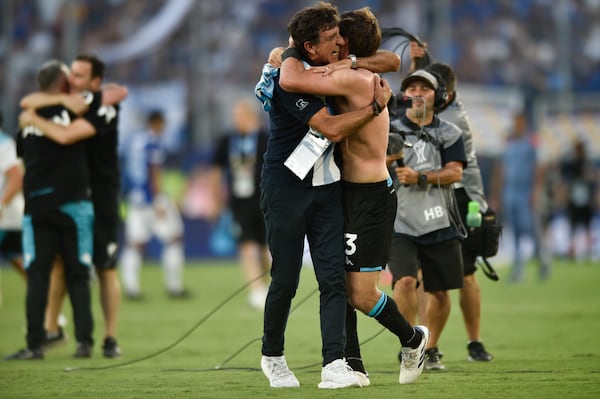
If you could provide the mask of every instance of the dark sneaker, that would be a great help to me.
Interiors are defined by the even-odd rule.
[[[34,349],[30,349],[26,348],[18,351],[18,352],[8,355],[3,358],[6,360],[35,360],[44,359],[44,351],[40,348]]]
[[[138,292],[125,292],[125,296],[127,300],[134,302],[141,302],[145,300],[145,298],[143,294]]]
[[[119,347],[115,338],[111,337],[106,337],[104,341],[102,349],[103,351],[103,356],[107,358],[115,358],[121,356],[121,351]]]
[[[46,332],[46,336],[43,345],[44,349],[49,349],[65,342],[66,342],[67,338],[67,334],[66,334],[61,326],[59,326],[58,332],[53,333],[49,332]]]
[[[187,299],[191,298],[191,294],[187,289],[183,289],[178,291],[172,290],[171,290],[167,292],[168,296],[172,299]]]
[[[471,361],[490,361],[494,358],[490,353],[486,351],[483,344],[479,341],[473,341],[468,344],[467,348],[469,353],[468,360]]]
[[[89,343],[78,342],[76,350],[74,354],[75,359],[76,358],[90,358],[92,353],[92,345]]]
[[[425,350],[425,363],[424,368],[427,370],[443,370],[446,368],[441,361],[441,355],[437,347],[433,347]]]

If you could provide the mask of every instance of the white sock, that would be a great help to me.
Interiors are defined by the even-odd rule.
[[[124,288],[127,294],[136,295],[140,293],[140,284],[139,279],[142,260],[141,254],[135,249],[130,247],[126,247],[121,257],[120,263]]]
[[[163,250],[162,259],[166,287],[169,292],[177,293],[183,291],[183,276],[184,254],[183,245],[179,242],[173,242],[175,243],[166,244]]]

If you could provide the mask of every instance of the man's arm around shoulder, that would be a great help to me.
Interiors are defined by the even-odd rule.
[[[19,123],[21,127],[28,125],[33,125],[39,128],[44,134],[47,137],[61,145],[69,145],[92,136],[97,132],[95,128],[87,119],[79,118],[73,120],[70,124],[66,126],[55,123],[38,115],[33,109],[27,109],[20,114],[19,119]]]
[[[62,105],[69,109],[75,114],[80,115],[87,111],[88,107],[83,97],[79,93],[65,94],[57,94],[51,93],[35,92],[23,97],[20,103],[21,108],[26,109],[36,109],[53,105]]]
[[[289,57],[281,64],[279,83],[282,89],[289,92],[298,93],[307,93],[320,96],[346,96],[352,93],[353,87],[357,80],[362,78],[357,72],[349,69],[341,70],[334,74],[327,75],[320,73],[314,73],[310,70],[306,70],[301,62],[295,58]]]

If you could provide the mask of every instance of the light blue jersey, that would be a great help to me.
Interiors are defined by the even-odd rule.
[[[165,153],[160,138],[155,136],[149,132],[141,132],[133,135],[125,144],[123,155],[123,171],[124,177],[125,197],[131,205],[139,205],[152,204],[154,198],[150,178],[150,168],[153,166],[160,166],[164,163]]]
[[[535,172],[537,160],[536,155],[536,150],[532,142],[531,136],[526,136],[510,140],[507,144],[503,157],[504,173],[504,203],[526,204],[529,200],[534,186]]]

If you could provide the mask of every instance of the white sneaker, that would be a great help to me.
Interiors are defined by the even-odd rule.
[[[402,347],[402,358],[399,377],[399,384],[409,384],[415,381],[423,371],[424,363],[425,351],[430,335],[428,328],[424,326],[414,326],[415,330],[419,330],[422,335],[422,339],[418,347],[415,349],[408,347]]]
[[[321,377],[321,381],[318,385],[318,388],[325,389],[333,389],[350,387],[354,386],[361,387],[361,383],[359,378],[348,364],[345,359],[338,359],[329,363],[322,368]]]
[[[262,356],[261,363],[261,368],[266,377],[269,379],[270,387],[275,388],[295,388],[300,386],[300,384],[293,372],[288,368],[285,356]]]

